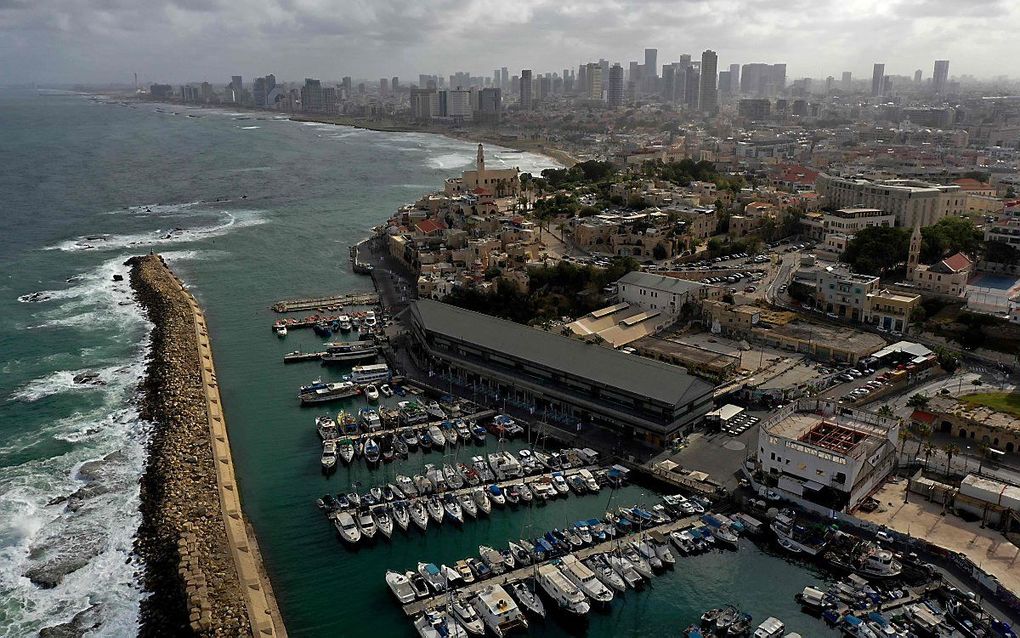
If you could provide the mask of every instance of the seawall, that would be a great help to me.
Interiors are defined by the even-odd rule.
[[[136,550],[145,561],[144,586],[149,595],[141,605],[139,636],[287,636],[255,542],[241,508],[205,318],[196,301],[158,255],[131,258],[131,284],[154,326],[150,346],[150,360],[143,388],[143,415],[154,423],[141,487],[142,521],[136,540]]]

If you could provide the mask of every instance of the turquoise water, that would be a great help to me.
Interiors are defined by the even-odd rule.
[[[373,473],[361,466],[342,468],[329,479],[320,474],[313,418],[320,411],[297,406],[296,387],[317,377],[342,374],[310,363],[283,366],[283,353],[316,348],[322,341],[310,331],[294,331],[284,340],[272,335],[270,303],[282,298],[371,288],[370,281],[347,271],[348,248],[397,207],[418,197],[474,161],[474,145],[435,136],[377,133],[221,112],[159,113],[155,105],[122,106],[92,102],[80,96],[8,95],[0,98],[0,135],[12,145],[0,181],[6,227],[0,238],[0,512],[0,636],[22,636],[100,603],[105,621],[97,635],[129,635],[136,621],[139,593],[129,562],[145,424],[140,423],[130,401],[142,367],[148,324],[132,304],[126,284],[111,281],[126,256],[152,249],[164,253],[206,307],[245,510],[255,527],[291,635],[398,636],[412,633],[381,579],[387,568],[412,569],[418,561],[448,562],[475,554],[480,543],[495,544],[520,537],[527,526],[539,531],[604,513],[611,495],[576,497],[531,510],[507,510],[459,529],[443,525],[350,552],[342,546],[313,502],[325,492],[345,491],[354,479],[370,485],[442,460],[438,454],[418,455]],[[627,593],[608,613],[594,615],[587,631],[591,636],[652,636],[676,633],[708,607],[732,601],[760,618],[776,613],[806,636],[824,633],[816,622],[796,611],[792,595],[819,577],[746,544],[739,553],[716,553],[685,560],[643,593]],[[82,558],[54,589],[40,590],[21,575],[40,564],[62,565],[67,557]],[[502,154],[491,148],[486,161],[536,169],[549,164],[543,157]],[[615,505],[654,501],[654,496],[632,485],[611,496]],[[85,369],[98,372],[105,385],[80,387],[71,378]],[[566,629],[553,622],[535,628],[535,635],[562,635]],[[88,485],[69,511],[65,503],[46,504]],[[98,472],[79,472],[82,463],[106,457]],[[44,300],[20,304],[17,298],[41,290]]]

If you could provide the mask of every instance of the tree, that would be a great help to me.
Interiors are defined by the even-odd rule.
[[[895,415],[893,409],[888,405],[883,405],[877,410],[877,414],[884,417],[894,417]]]
[[[655,245],[653,249],[653,258],[656,260],[662,260],[666,258],[668,253],[666,248],[664,244],[660,242]]]
[[[959,217],[945,217],[933,225],[922,228],[922,245],[920,259],[923,263],[933,263],[958,252],[963,252],[973,256],[981,250],[984,240],[982,231],[978,230],[970,219]]]
[[[958,454],[960,451],[960,447],[954,443],[951,442],[946,444],[943,448],[943,450],[947,456],[947,475],[951,473],[952,469],[952,462],[953,456]]]
[[[938,449],[930,441],[924,444],[923,452],[925,460],[924,471],[927,473],[930,456]]]
[[[910,236],[908,230],[903,228],[878,226],[860,229],[848,244],[840,260],[849,264],[854,272],[877,275],[892,269],[904,261],[908,253]]]
[[[983,461],[987,458],[988,452],[991,448],[987,442],[983,441],[977,445],[977,449],[979,456],[979,465],[978,474],[980,474],[983,468]]]
[[[915,393],[907,400],[907,406],[917,409],[924,409],[928,404],[931,399],[927,396],[919,393]]]

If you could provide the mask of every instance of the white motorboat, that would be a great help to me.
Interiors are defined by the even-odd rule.
[[[321,466],[324,472],[330,472],[335,469],[338,457],[337,454],[337,446],[335,440],[324,440],[320,460]]]
[[[437,609],[427,610],[413,622],[421,638],[467,638],[468,634],[464,628],[458,623],[443,609]]]
[[[419,562],[417,568],[418,573],[424,578],[434,592],[441,593],[447,589],[447,585],[446,580],[440,568],[433,563],[427,563]]]
[[[511,597],[501,585],[490,585],[480,590],[471,603],[478,613],[486,627],[498,638],[502,638],[517,630],[524,630],[528,629],[528,623],[523,613]]]
[[[444,515],[444,507],[442,502],[437,495],[433,494],[428,497],[425,504],[427,510],[431,518],[438,524],[442,522]]]
[[[328,416],[318,416],[315,420],[317,431],[322,441],[339,438],[339,430],[336,421]]]
[[[527,484],[523,483],[518,486],[518,494],[522,503],[528,503],[533,502],[534,496]]]
[[[478,508],[472,496],[469,492],[464,492],[459,495],[458,498],[463,512],[472,518],[476,518],[478,514]]]
[[[624,592],[627,588],[627,584],[623,579],[606,561],[604,556],[600,555],[595,555],[585,561],[586,565],[592,570],[600,581],[607,586],[618,592]]]
[[[362,536],[368,539],[374,538],[377,530],[372,514],[369,509],[366,508],[359,511],[356,520],[359,529],[360,529]]]
[[[406,502],[404,501],[396,501],[392,507],[392,518],[403,531],[407,531],[410,523],[410,517]]]
[[[632,546],[623,549],[623,555],[631,564],[634,569],[640,574],[646,578],[651,579],[654,573],[648,561]]]
[[[412,522],[424,532],[427,530],[429,519],[429,515],[422,499],[415,499],[410,502],[408,506],[409,514]]]
[[[392,536],[393,528],[393,520],[389,513],[387,505],[378,505],[372,508],[372,512],[377,528],[386,538],[390,538]]]
[[[333,519],[335,527],[343,540],[352,545],[358,543],[361,539],[362,534],[353,516],[347,512],[339,512],[335,514]]]
[[[454,569],[457,573],[461,581],[466,584],[469,584],[475,581],[475,575],[470,566],[467,560],[462,559],[456,562],[454,566]]]
[[[601,488],[591,471],[587,469],[583,469],[579,471],[579,475],[584,479],[587,489],[592,493],[597,493]]]
[[[354,442],[348,438],[338,440],[337,445],[337,452],[342,461],[346,464],[352,463],[355,453]]]
[[[568,554],[560,559],[560,571],[589,598],[594,602],[602,606],[607,605],[614,599],[614,592],[600,581],[594,572],[572,554]]]
[[[531,564],[532,560],[532,556],[530,552],[520,545],[513,541],[509,541],[508,546],[510,553],[518,566],[523,566]]]
[[[485,488],[479,487],[472,492],[472,495],[478,508],[482,513],[487,514],[491,513],[492,506],[486,492]]]
[[[494,505],[501,507],[507,503],[501,487],[495,483],[486,488],[487,497],[491,500]]]
[[[413,497],[418,495],[418,491],[410,477],[403,475],[396,475],[396,484],[407,497]]]
[[[417,597],[410,583],[410,579],[405,575],[388,569],[385,576],[386,583],[394,595],[401,604],[407,604],[414,601]]]
[[[410,585],[415,593],[416,598],[424,598],[430,596],[430,591],[427,583],[420,575],[413,571],[406,571],[404,574],[409,580]]]
[[[444,464],[442,472],[443,472],[443,476],[447,485],[450,489],[459,489],[463,487],[464,481],[462,475],[458,472],[456,468],[449,464]]]
[[[753,634],[753,638],[780,638],[785,630],[785,625],[778,619],[774,617],[769,617],[758,626]]]
[[[288,333],[287,327],[281,324],[276,326],[274,330],[277,336],[281,338],[286,337]]]
[[[569,486],[561,473],[557,472],[552,475],[552,484],[554,488],[559,495],[566,495],[569,491]]]
[[[630,541],[630,547],[636,551],[641,558],[645,560],[654,571],[658,571],[664,568],[662,561],[658,557],[657,553],[650,543],[643,539]]]
[[[495,574],[503,574],[506,570],[506,566],[503,555],[495,549],[482,545],[479,548],[479,554],[482,560],[490,569]]]
[[[546,564],[538,567],[537,583],[542,589],[562,610],[575,617],[584,617],[591,610],[585,595],[575,584],[571,582],[555,564]]]
[[[459,624],[466,630],[468,634],[476,636],[483,636],[485,633],[485,625],[475,608],[458,598],[453,598],[448,607],[448,614],[454,617]]]
[[[431,425],[427,431],[433,442],[433,447],[437,449],[445,448],[446,442],[446,438],[441,428],[437,425]]]
[[[380,396],[378,389],[375,385],[371,384],[365,386],[364,391],[366,398],[370,401],[377,401]]]
[[[902,564],[896,560],[893,552],[875,545],[869,545],[858,558],[855,564],[856,571],[863,576],[870,578],[888,578],[897,576],[902,573]]]
[[[624,556],[614,552],[609,554],[606,558],[607,564],[625,581],[627,585],[634,589],[641,589],[644,585],[644,579]]]
[[[389,384],[382,384],[379,388],[380,393],[385,397],[391,397],[395,394]]]
[[[374,328],[377,324],[376,315],[374,311],[367,311],[363,320],[363,325],[369,328]]]
[[[668,567],[675,566],[676,560],[669,547],[669,539],[656,530],[649,532],[649,538],[648,542],[651,546],[662,563]]]
[[[343,332],[349,332],[352,326],[351,322],[351,318],[347,315],[340,315],[337,319],[339,325],[339,329]]]

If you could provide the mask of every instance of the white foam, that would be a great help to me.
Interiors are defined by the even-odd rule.
[[[451,169],[465,167],[474,162],[474,156],[467,153],[446,153],[429,157],[426,161],[427,165],[433,168],[441,170],[449,170]]]
[[[239,127],[243,130],[250,130],[262,128],[259,126],[242,126],[244,127]]]
[[[183,212],[189,212],[194,208],[203,205],[203,201],[200,200],[191,202],[162,204],[156,203],[138,205],[109,211],[103,214],[112,215],[121,215],[125,214],[144,215],[172,215]]]
[[[11,394],[11,399],[20,401],[33,402],[42,398],[62,393],[99,391],[115,380],[118,375],[130,375],[132,371],[129,366],[118,365],[95,369],[62,370],[51,373],[41,378],[30,381]],[[74,383],[74,377],[85,372],[92,372],[98,375],[94,381],[89,383]],[[130,378],[137,379],[137,373]]]
[[[263,224],[267,221],[262,215],[262,211],[250,210],[222,211],[224,219],[221,223],[211,226],[169,230],[160,230],[144,233],[117,235],[90,235],[48,246],[44,250],[59,250],[67,252],[75,252],[87,250],[105,251],[139,247],[146,247],[190,242],[223,235],[238,229]]]

